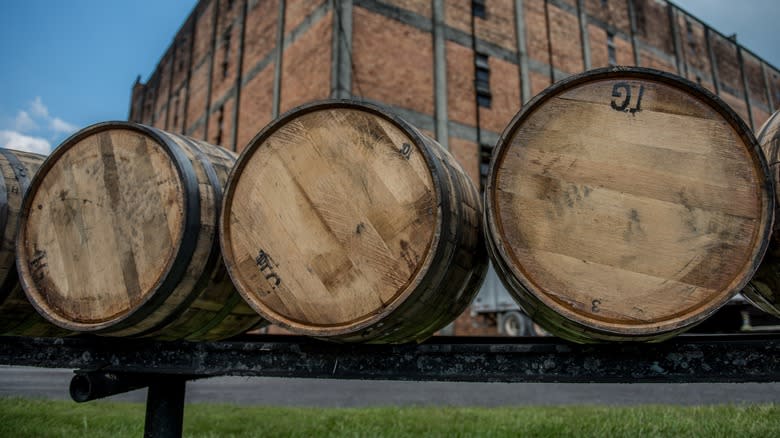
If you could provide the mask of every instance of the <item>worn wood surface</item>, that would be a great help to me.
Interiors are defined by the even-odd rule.
[[[216,228],[223,185],[236,156],[221,148],[140,125],[112,122],[86,128],[57,148],[32,183],[31,192],[22,209],[21,234],[17,249],[21,278],[31,300],[47,317],[60,326],[77,331],[122,336],[146,336],[164,339],[217,339],[240,333],[257,324],[259,317],[241,300],[225,274],[216,239]]]
[[[759,268],[749,284],[743,291],[743,295],[759,308],[780,318],[780,236],[778,232],[777,209],[776,216],[771,242],[766,255]],[[771,116],[758,131],[757,137],[769,165],[770,175],[774,182],[776,189],[780,181],[780,110]],[[776,207],[780,204],[776,193]]]
[[[0,243],[0,335],[33,336],[58,336],[68,333],[51,324],[39,315],[27,299],[19,282],[15,264],[15,242],[18,225],[18,218],[23,196],[33,176],[37,171],[45,157],[35,154],[7,149],[0,149],[0,232],[2,236]]]
[[[240,292],[261,315],[297,333],[344,341],[401,342],[424,339],[454,319],[468,305],[484,275],[486,257],[480,227],[481,210],[476,189],[460,167],[442,147],[407,124],[372,107],[346,102],[333,102],[300,108],[265,129],[247,147],[232,173],[224,207],[221,234],[223,252],[229,270]]]
[[[773,213],[773,196],[765,162],[752,135],[730,109],[699,87],[647,69],[607,69],[574,77],[546,90],[518,115],[504,133],[493,157],[486,194],[489,234],[496,264],[519,302],[546,330],[576,341],[659,339],[687,328],[717,309],[744,286],[758,265],[767,244]]]

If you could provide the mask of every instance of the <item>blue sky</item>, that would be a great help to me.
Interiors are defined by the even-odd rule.
[[[126,119],[128,114],[130,89],[137,75],[147,78],[195,4],[197,0],[0,0],[0,146],[23,147],[43,154],[76,130],[100,121]],[[780,21],[780,0],[678,0],[677,4],[726,34],[737,33],[743,44],[775,65],[780,67],[780,46],[775,25]]]
[[[75,130],[100,121],[126,119],[128,114],[130,89],[137,75],[148,76],[195,4],[197,0],[138,0],[128,1],[106,0],[0,0],[0,119],[0,147],[10,141],[30,143],[33,150],[42,151],[57,144]],[[22,140],[19,136],[30,137],[36,141]]]

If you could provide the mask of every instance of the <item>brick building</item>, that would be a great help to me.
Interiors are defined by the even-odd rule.
[[[352,98],[383,104],[432,136],[450,150],[477,183],[498,136],[523,103],[557,80],[584,70],[611,65],[638,65],[669,71],[699,83],[720,96],[756,130],[780,103],[780,71],[742,46],[671,3],[660,0],[201,0],[190,14],[146,83],[133,84],[129,120],[189,135],[239,152],[259,130],[281,113],[309,101],[331,97]]]

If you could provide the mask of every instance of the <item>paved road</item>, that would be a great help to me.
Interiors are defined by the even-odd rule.
[[[667,404],[692,405],[734,403],[780,403],[780,383],[766,384],[530,384],[352,381],[270,378],[221,377],[187,383],[187,403],[216,402],[258,405],[336,407],[350,407],[406,405],[489,406],[523,405],[600,404],[604,405]],[[67,370],[0,366],[0,396],[16,396],[69,399],[68,386],[73,371]],[[145,400],[146,390],[137,390],[111,399],[141,402]]]

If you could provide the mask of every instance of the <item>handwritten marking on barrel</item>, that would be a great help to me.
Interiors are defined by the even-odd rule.
[[[281,279],[277,273],[273,269],[279,265],[265,251],[261,249],[255,259],[256,263],[262,274],[265,274],[265,279],[269,280],[273,279],[273,284],[272,288],[275,289],[281,284]],[[271,291],[265,291],[263,295],[269,295]]]
[[[618,82],[614,84],[611,95],[612,97],[619,98],[623,97],[624,99],[622,103],[618,105],[614,99],[611,102],[611,107],[616,111],[623,112],[627,112],[634,114],[641,111],[641,106],[644,90],[644,86],[640,85],[636,104],[633,108],[629,108],[632,96],[632,88],[630,84],[626,82]]]
[[[601,301],[597,299],[596,299],[592,301],[592,305],[591,310],[592,312],[596,313],[600,312],[600,309]]]
[[[30,262],[30,267],[33,274],[33,278],[38,281],[42,280],[45,275],[45,268],[48,266],[46,262],[46,252],[38,249],[35,249],[33,256]]]

